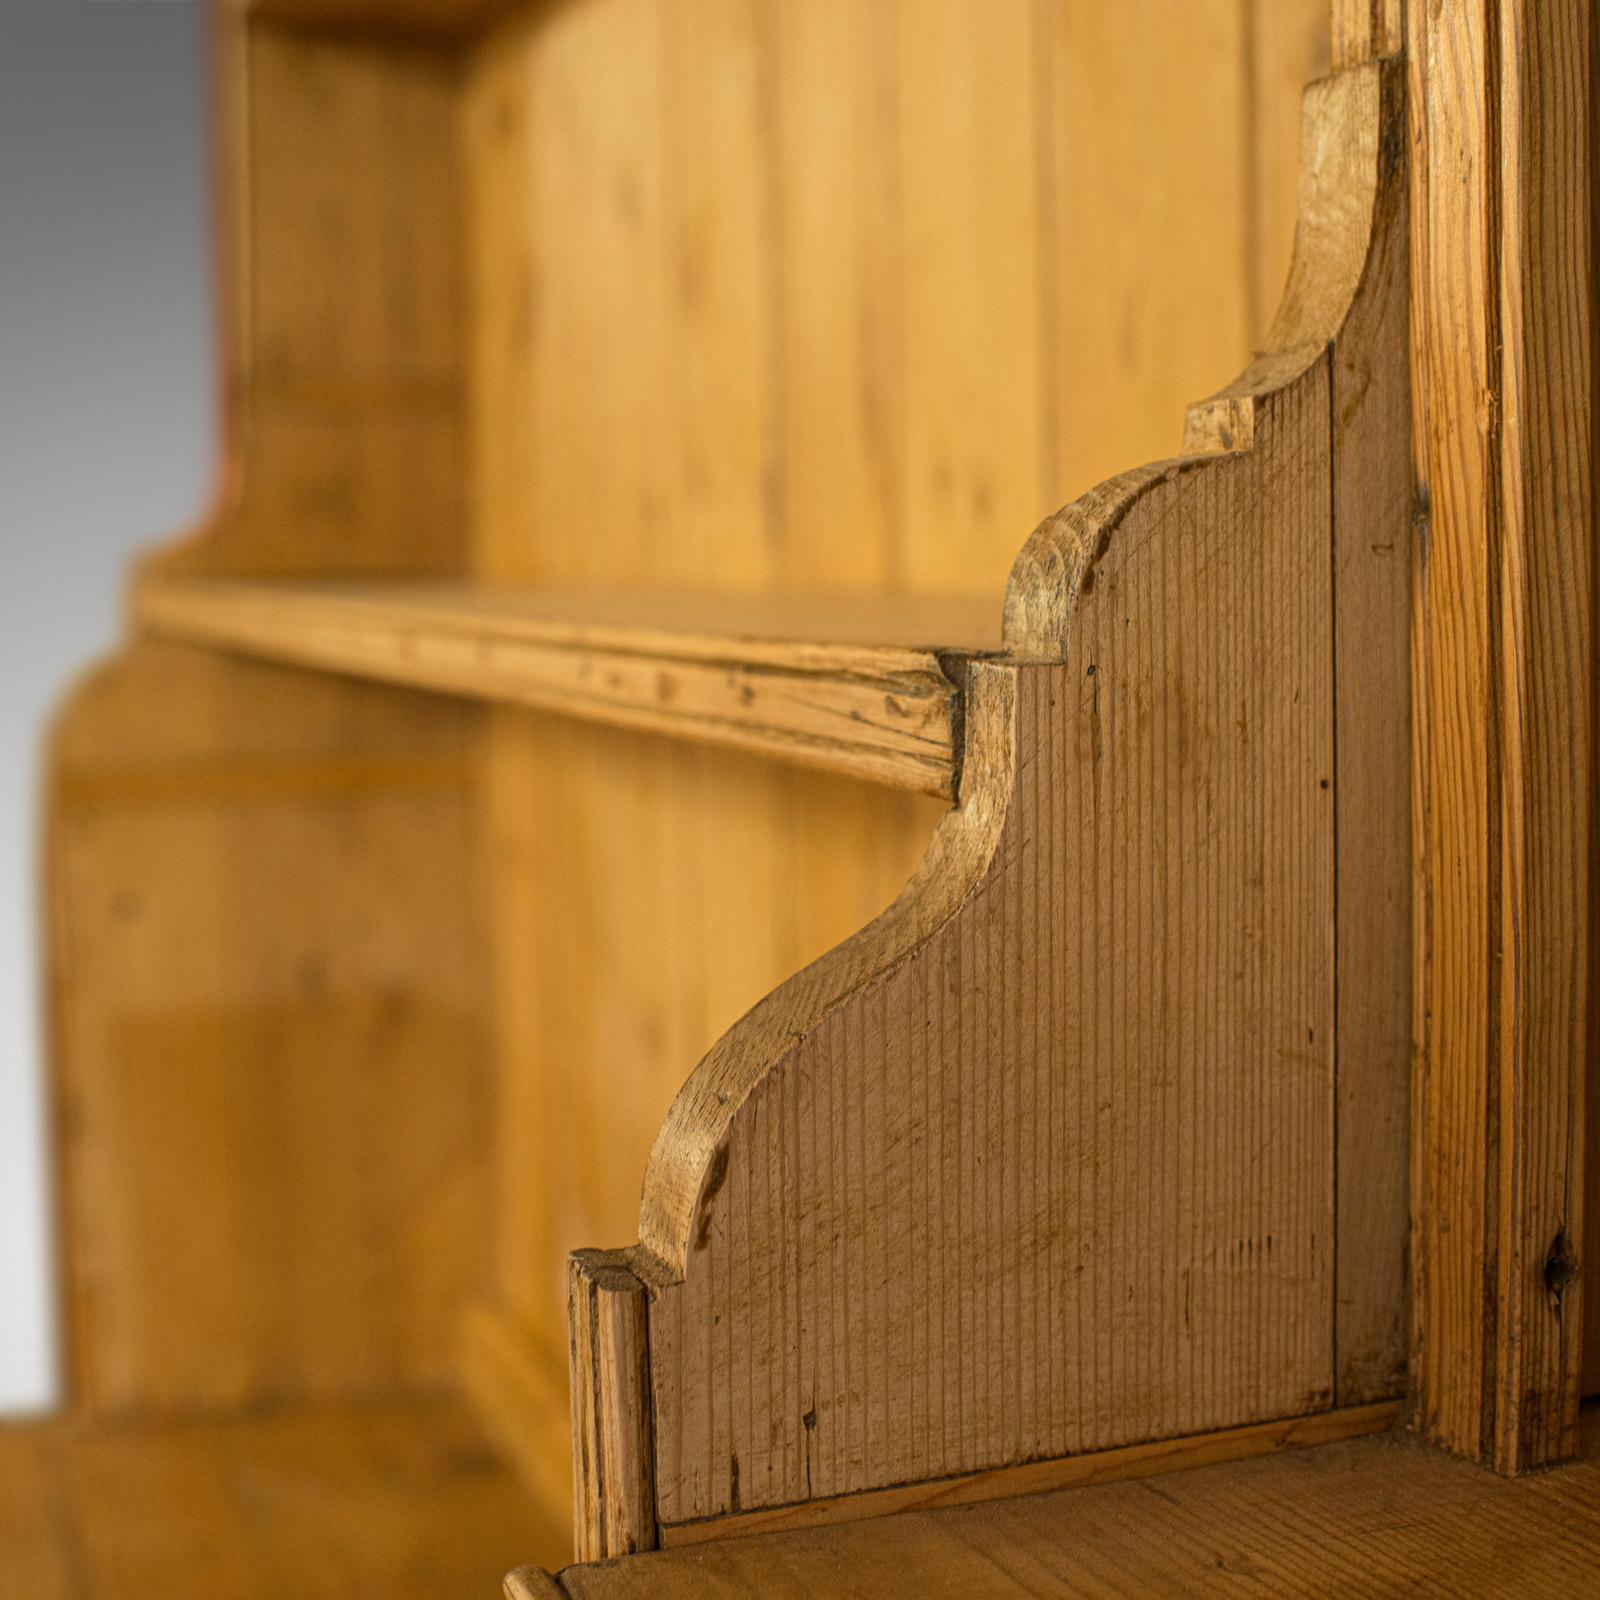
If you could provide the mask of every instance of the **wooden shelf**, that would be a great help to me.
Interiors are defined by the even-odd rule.
[[[709,1595],[766,1600],[870,1600],[912,1594],[934,1597],[983,1595],[993,1600],[1096,1600],[1135,1595],[1366,1595],[1412,1593],[1550,1596],[1592,1592],[1594,1531],[1600,1514],[1599,1417],[1586,1417],[1583,1460],[1546,1474],[1512,1481],[1394,1435],[1370,1438],[1171,1475],[1010,1499],[959,1509],[908,1513],[798,1533],[758,1535],[567,1569],[555,1581],[535,1571],[517,1575],[507,1592],[527,1600],[669,1600]]]
[[[0,1426],[0,1592],[31,1600],[109,1600],[115,1596],[381,1596],[386,1600],[494,1597],[504,1573],[537,1545],[558,1562],[570,1535],[550,1522],[484,1442],[460,1405],[438,1399],[294,1411],[239,1420],[100,1426],[68,1420]]]
[[[301,666],[495,702],[516,704],[681,738],[739,748],[937,796],[953,795],[959,659],[1000,649],[998,601],[692,595],[479,588],[467,585],[249,581],[162,576],[147,579],[135,590],[135,620],[150,634]]]

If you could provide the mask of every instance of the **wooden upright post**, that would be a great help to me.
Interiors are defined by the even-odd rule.
[[[1581,1336],[1582,1182],[1587,1011],[1592,657],[1590,12],[1584,0],[1465,0],[1409,6],[1413,203],[1412,311],[1419,560],[1414,675],[1417,803],[1416,1071],[1413,1163],[1414,1357],[1419,1427],[1438,1444],[1514,1473],[1574,1452]]]

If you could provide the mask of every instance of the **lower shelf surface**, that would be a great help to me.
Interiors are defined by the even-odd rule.
[[[1350,1597],[1411,1595],[1565,1597],[1600,1594],[1600,1418],[1590,1413],[1582,1462],[1512,1481],[1396,1436],[1379,1436],[1151,1478],[1049,1493],[942,1511],[909,1513],[813,1531],[730,1539],[564,1571],[556,1582],[530,1573],[523,1593],[569,1600],[793,1600],[816,1596],[845,1600],[914,1596],[919,1600],[1097,1600],[1204,1595]]]
[[[368,1595],[389,1600],[495,1600],[505,1573],[539,1548],[542,1560],[559,1562],[570,1545],[570,1530],[553,1527],[482,1438],[463,1407],[443,1399],[277,1414],[248,1420],[97,1427],[70,1421],[0,1424],[0,1595],[27,1600],[336,1600]]]

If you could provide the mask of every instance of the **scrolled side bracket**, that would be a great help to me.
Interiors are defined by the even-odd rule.
[[[785,1506],[791,1522],[846,1514],[849,1497],[949,1479],[994,1494],[1020,1464],[1378,1402],[1398,1393],[1404,1355],[1405,1118],[1409,1024],[1408,409],[1401,76],[1383,62],[1344,70],[1308,91],[1296,263],[1268,351],[1231,387],[1191,411],[1185,456],[1117,477],[1040,526],[1019,556],[1006,596],[1006,658],[969,664],[963,790],[914,880],[887,913],[756,1006],[695,1069],[668,1115],[648,1165],[632,1271],[648,1286],[655,1507],[664,1541],[704,1537]]]

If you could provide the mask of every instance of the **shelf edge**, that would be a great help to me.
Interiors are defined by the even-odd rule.
[[[603,639],[575,638],[571,625],[414,597],[392,600],[345,597],[309,586],[152,575],[137,585],[133,598],[134,624],[149,635],[290,665],[500,704],[510,704],[693,742],[717,745],[946,799],[954,798],[959,692],[934,649],[839,645],[683,635],[691,644],[666,646],[659,628],[639,628],[632,647],[626,629],[608,628]]]

